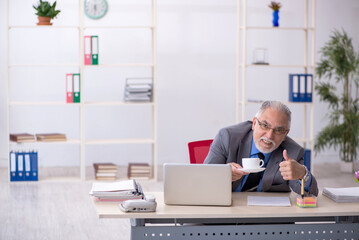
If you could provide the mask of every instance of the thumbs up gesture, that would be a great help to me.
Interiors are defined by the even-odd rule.
[[[294,180],[303,178],[305,174],[305,170],[304,166],[299,163],[295,160],[289,157],[287,153],[287,150],[284,150],[283,153],[283,157],[285,161],[282,161],[279,165],[280,168],[279,169],[284,180]]]

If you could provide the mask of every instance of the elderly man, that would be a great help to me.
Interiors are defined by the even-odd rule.
[[[221,129],[215,138],[212,144],[207,157],[204,163],[211,164],[230,164],[232,167],[232,191],[257,191],[288,192],[292,190],[300,195],[301,189],[301,180],[304,180],[305,191],[310,194],[318,195],[318,190],[317,183],[314,177],[303,164],[304,149],[288,136],[291,122],[291,112],[287,106],[277,101],[266,101],[262,105],[252,121],[245,122],[232,126]],[[242,158],[263,158],[265,170],[261,172],[251,173],[242,170]]]

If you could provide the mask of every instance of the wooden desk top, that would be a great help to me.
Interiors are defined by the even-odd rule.
[[[144,219],[149,218],[232,218],[257,218],[290,217],[316,217],[339,216],[359,216],[359,203],[337,203],[326,197],[321,194],[318,195],[316,208],[303,208],[297,207],[296,202],[297,195],[294,193],[274,193],[262,192],[258,193],[254,192],[248,192],[232,193],[232,206],[228,207],[208,206],[188,206],[168,205],[164,204],[163,192],[149,192],[145,194],[150,194],[156,196],[157,206],[156,212],[142,213],[125,213],[120,210],[117,202],[103,202],[99,201],[94,198],[94,204],[100,218],[140,218]],[[247,206],[247,196],[289,196],[291,201],[291,207],[254,206]]]

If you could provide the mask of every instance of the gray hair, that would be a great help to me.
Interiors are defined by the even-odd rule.
[[[291,112],[289,108],[284,104],[278,101],[265,101],[261,106],[257,113],[256,113],[255,117],[260,117],[263,112],[268,108],[274,109],[279,111],[286,115],[288,119],[288,129],[290,129],[291,123]]]

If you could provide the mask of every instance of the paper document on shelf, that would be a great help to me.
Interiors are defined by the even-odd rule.
[[[247,205],[250,206],[291,206],[290,200],[289,197],[272,197],[254,196],[248,196],[247,201]]]

